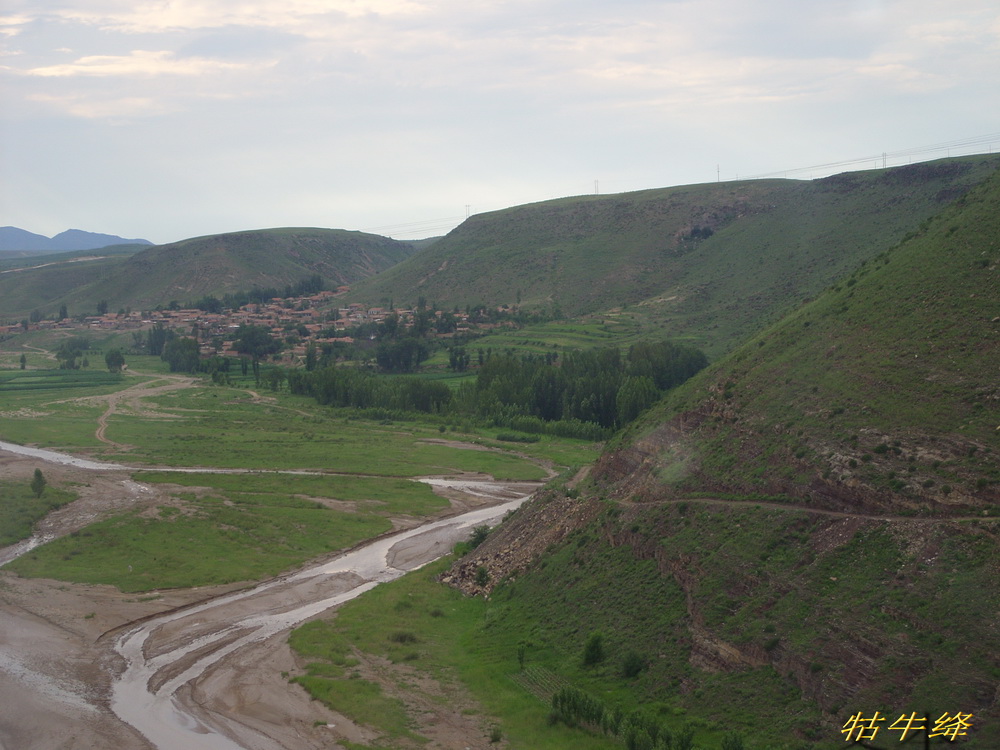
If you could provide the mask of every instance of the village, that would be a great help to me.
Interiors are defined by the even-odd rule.
[[[400,330],[412,328],[420,314],[429,319],[430,324],[421,334],[435,339],[449,339],[514,326],[511,320],[487,321],[467,311],[423,311],[375,306],[352,302],[339,307],[336,300],[351,290],[343,285],[335,291],[326,290],[310,295],[284,298],[276,297],[266,302],[245,304],[236,309],[211,312],[197,308],[181,308],[175,304],[163,309],[141,311],[123,310],[95,315],[66,316],[61,319],[24,320],[16,324],[0,325],[0,337],[35,330],[66,330],[79,334],[87,332],[143,331],[159,326],[180,336],[193,337],[198,341],[201,356],[238,357],[233,341],[242,325],[269,328],[272,337],[282,344],[282,352],[274,358],[291,365],[303,362],[310,345],[321,349],[324,345],[353,344],[360,328],[373,339],[375,327],[395,318],[395,326]],[[495,310],[501,317],[510,311],[504,306]]]

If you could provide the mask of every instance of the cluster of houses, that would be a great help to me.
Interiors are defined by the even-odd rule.
[[[342,286],[336,292],[324,291],[308,296],[289,298],[273,298],[268,302],[247,304],[238,309],[209,312],[199,309],[165,309],[139,312],[133,311],[64,319],[59,321],[45,320],[0,327],[0,333],[19,333],[25,330],[64,329],[79,333],[87,331],[141,331],[160,325],[181,335],[195,337],[199,342],[202,355],[238,356],[232,348],[232,338],[241,325],[263,326],[271,330],[272,336],[283,343],[285,360],[296,361],[304,358],[309,344],[353,343],[355,339],[345,333],[365,324],[379,324],[395,314],[401,327],[411,326],[417,312],[411,309],[389,309],[382,307],[371,307],[357,302],[341,307],[336,306],[335,299],[350,289]],[[453,332],[433,334],[445,338],[475,330],[493,329],[502,325],[495,323],[471,323],[468,314],[457,311],[452,313],[456,327]],[[444,313],[436,310],[435,315],[439,317]]]

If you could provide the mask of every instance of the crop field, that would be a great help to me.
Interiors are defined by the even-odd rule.
[[[121,374],[104,371],[84,370],[28,370],[4,371],[0,370],[0,394],[19,391],[60,390],[64,389],[91,388],[120,384],[124,378]]]
[[[574,321],[556,321],[526,326],[522,329],[496,332],[470,343],[468,348],[475,358],[477,351],[491,349],[495,352],[511,350],[517,353],[545,354],[577,349],[587,349],[617,345],[625,346],[639,339],[642,334],[642,326],[630,315],[618,312],[600,316],[593,316]]]

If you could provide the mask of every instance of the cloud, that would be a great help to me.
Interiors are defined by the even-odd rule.
[[[127,0],[110,0],[103,3],[85,3],[85,8],[60,10],[56,13],[65,20],[96,26],[104,30],[138,34],[158,33],[168,31],[209,29],[230,26],[264,27],[294,32],[310,27],[319,19],[330,18],[389,17],[423,12],[426,4],[412,0],[285,0],[278,4],[265,0],[235,3],[224,0],[165,0],[137,3]]]
[[[235,63],[196,57],[178,58],[170,51],[163,50],[159,51],[134,50],[128,55],[121,56],[109,55],[95,55],[82,57],[70,63],[33,68],[25,71],[26,75],[45,77],[64,77],[87,76],[105,77],[112,76],[154,76],[165,75],[198,76],[213,72],[225,70],[244,70],[251,66],[246,63]]]
[[[172,110],[163,101],[147,97],[115,97],[102,99],[90,98],[79,95],[69,95],[61,96],[41,94],[35,94],[28,98],[33,101],[53,106],[78,118],[107,120],[112,124],[126,124],[136,118],[146,118],[165,114]]]
[[[0,37],[14,37],[20,35],[23,31],[23,27],[32,21],[31,16],[23,15],[18,16],[0,16]]]

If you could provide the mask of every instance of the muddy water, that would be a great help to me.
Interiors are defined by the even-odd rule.
[[[31,457],[48,462],[85,469],[96,470],[127,470],[126,466],[114,463],[93,461],[45,449],[35,448],[7,442],[0,440],[0,450]]]
[[[497,523],[505,514],[522,504],[539,485],[530,482],[510,483],[444,478],[419,479],[441,492],[452,491],[473,498],[478,508],[379,538],[335,558],[261,585],[152,618],[118,635],[113,648],[124,659],[125,669],[112,683],[111,709],[160,750],[278,750],[285,746],[240,722],[238,717],[216,715],[187,700],[193,683],[242,647],[285,633],[291,628],[380,584],[397,578],[447,554],[456,542],[467,539],[476,525]],[[138,468],[92,460],[0,441],[0,450],[80,469],[112,473],[134,471]],[[0,566],[49,539],[39,535],[0,551]],[[121,479],[128,492],[144,490],[126,476]],[[166,471],[201,472],[213,469],[170,468]],[[253,473],[253,469],[215,470],[226,473]],[[0,668],[11,668],[0,653]],[[292,474],[310,474],[318,472],[288,471]]]
[[[446,554],[456,542],[468,537],[473,526],[496,523],[528,498],[527,493],[494,506],[482,508],[383,537],[333,559],[256,587],[151,620],[119,637],[115,648],[128,665],[113,686],[112,710],[161,750],[183,747],[195,750],[269,750],[280,746],[254,730],[214,716],[183,701],[187,685],[234,651],[289,629],[384,582],[391,581]],[[492,482],[462,482],[464,491],[489,497],[510,493]]]

